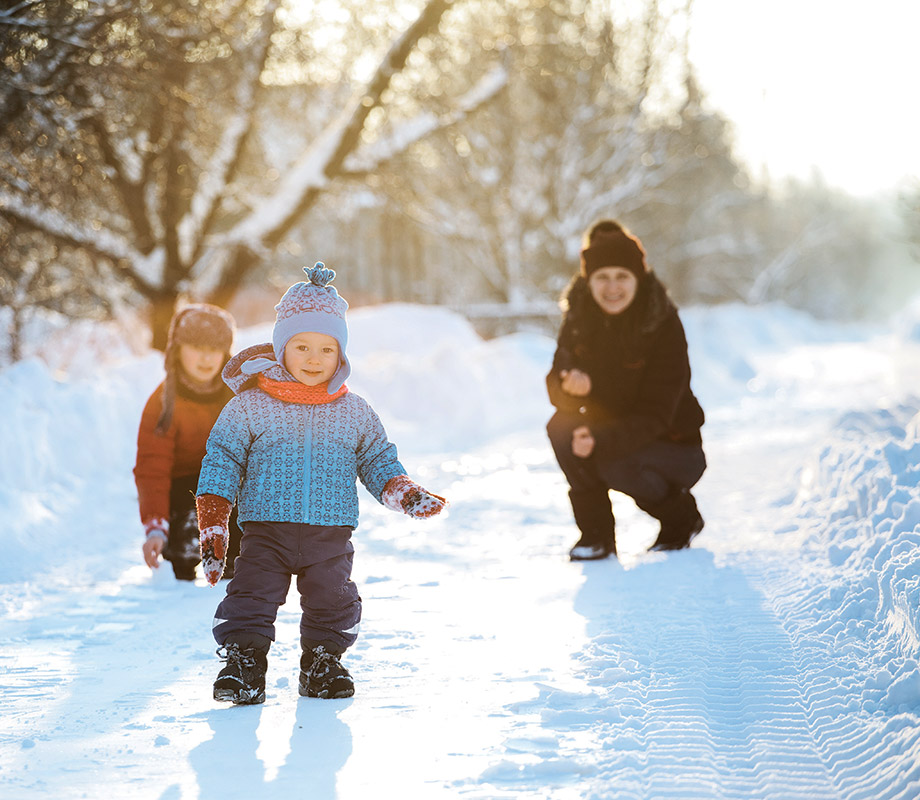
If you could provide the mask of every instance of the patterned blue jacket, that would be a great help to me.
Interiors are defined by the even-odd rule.
[[[398,460],[396,447],[388,439],[381,421],[365,399],[350,392],[326,404],[307,404],[281,401],[258,388],[255,373],[262,372],[273,380],[296,381],[274,358],[271,344],[247,348],[228,362],[223,372],[224,380],[237,395],[224,407],[209,436],[196,493],[218,495],[238,504],[239,521],[291,522],[356,527],[358,522],[357,477],[378,501],[388,480],[407,471]]]

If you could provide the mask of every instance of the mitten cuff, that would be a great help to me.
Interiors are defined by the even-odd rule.
[[[385,484],[381,497],[381,501],[386,507],[398,512],[404,513],[404,509],[402,503],[403,499],[406,495],[415,485],[407,475],[400,475],[392,478]]]
[[[168,520],[161,518],[150,518],[144,522],[145,535],[148,539],[154,536],[162,538],[165,542],[168,538],[169,524]]]
[[[227,528],[232,507],[232,503],[219,495],[203,494],[196,497],[196,507],[199,530],[203,531],[209,528],[216,527]]]

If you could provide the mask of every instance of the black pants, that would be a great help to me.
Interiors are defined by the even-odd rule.
[[[285,601],[291,585],[291,578],[296,575],[302,610],[300,630],[302,640],[325,644],[330,651],[342,652],[356,641],[362,606],[356,585],[351,580],[354,547],[351,541],[352,528],[342,526],[322,526],[285,522],[245,522],[240,555],[236,563],[235,575],[215,613],[213,634],[219,645],[229,641],[250,640],[254,634],[274,641],[277,610]]]
[[[579,458],[572,453],[572,432],[582,422],[557,412],[548,423],[547,430],[556,458],[570,486],[570,497],[577,526],[590,539],[603,540],[613,535],[614,521],[608,490],[614,490],[630,496],[640,508],[660,520],[669,508],[669,499],[679,493],[685,493],[699,481],[707,466],[701,444],[656,441],[622,458],[606,458],[596,452],[587,458]]]
[[[183,580],[194,580],[196,567],[200,563],[199,538],[195,500],[199,476],[196,474],[173,479],[170,492],[170,527],[168,540],[162,556],[172,564],[176,578]],[[233,576],[233,566],[240,549],[241,532],[237,522],[237,513],[235,505],[230,515],[228,551],[227,555],[225,575],[229,577]]]

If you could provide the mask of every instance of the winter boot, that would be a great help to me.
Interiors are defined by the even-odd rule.
[[[340,661],[341,652],[328,649],[326,644],[304,640],[299,681],[299,692],[301,696],[327,699],[352,697],[354,693],[354,683],[350,674]]]
[[[604,559],[612,554],[616,557],[615,530],[615,523],[610,502],[608,491],[603,488],[592,490],[570,490],[569,495],[576,523],[581,533],[580,539],[569,551],[570,560],[575,561]]]
[[[704,528],[704,522],[698,510],[696,502],[687,488],[673,491],[660,505],[644,509],[661,521],[661,528],[655,543],[649,547],[649,551],[668,551],[688,548],[692,540]]]
[[[214,700],[231,702],[239,705],[264,703],[265,699],[265,679],[267,668],[267,655],[270,642],[267,637],[252,635],[238,641],[228,640],[216,651],[226,665],[219,673],[213,687]]]
[[[196,568],[200,561],[200,548],[198,535],[186,540],[173,552],[171,560],[175,577],[179,580],[195,581],[196,576]]]
[[[615,540],[612,535],[605,537],[592,533],[582,533],[580,540],[569,550],[569,558],[573,561],[600,560],[612,555],[616,558],[617,554]]]
[[[193,507],[185,516],[171,522],[170,536],[163,556],[171,562],[176,579],[191,581],[195,580],[197,566],[201,561],[196,512]]]

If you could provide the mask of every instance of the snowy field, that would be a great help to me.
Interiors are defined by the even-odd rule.
[[[482,342],[462,319],[443,310],[397,305],[352,312],[352,388],[376,406],[413,477],[452,501],[448,516],[421,523],[385,510],[363,493],[354,575],[364,598],[363,632],[345,660],[358,685],[354,699],[334,701],[303,699],[297,695],[298,623],[296,592],[280,613],[264,706],[230,707],[211,701],[211,684],[219,666],[209,624],[225,586],[177,584],[168,567],[152,574],[141,562],[141,533],[131,472],[139,411],[161,376],[160,356],[72,355],[63,379],[35,360],[0,371],[0,797],[192,800],[269,797],[362,800],[369,798],[614,798],[861,799],[920,798],[920,376],[920,337],[909,312],[884,330],[821,324],[781,307],[689,309],[682,313],[690,340],[695,389],[709,415],[704,435],[710,466],[697,491],[707,526],[688,552],[647,554],[655,527],[627,498],[615,496],[621,561],[571,564],[565,554],[576,537],[562,480],[542,429],[550,413],[542,385],[554,343],[533,333]],[[246,331],[238,346],[267,339],[264,329]]]

